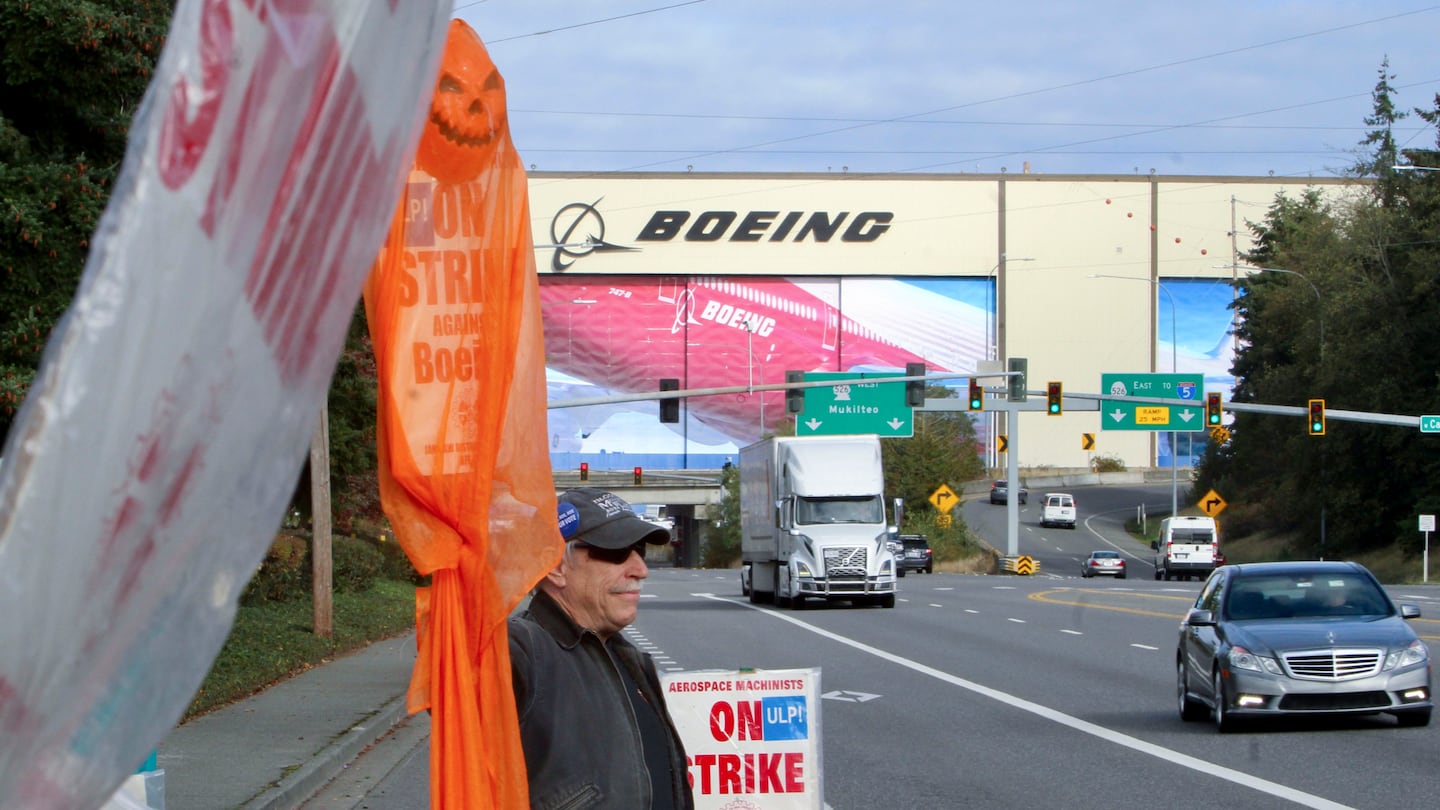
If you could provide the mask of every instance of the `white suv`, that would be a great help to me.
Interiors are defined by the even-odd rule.
[[[1074,530],[1076,524],[1076,504],[1072,495],[1065,493],[1047,493],[1044,497],[1040,521],[1041,527],[1058,526],[1064,526]]]

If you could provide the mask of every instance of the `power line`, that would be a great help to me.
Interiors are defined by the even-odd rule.
[[[967,108],[1043,94],[1205,61],[1382,23],[1386,23],[1439,9],[1433,5],[1418,9],[1210,53],[1080,80],[894,117],[863,120],[843,126],[740,146],[697,152],[678,159],[691,160],[722,155],[756,151],[766,147],[888,124],[919,123],[916,119]],[[994,159],[1033,152],[1050,152],[1072,146],[1213,124],[1219,122],[1357,97],[1350,95],[1317,102],[1287,106],[1248,114],[1222,117],[1194,123],[1153,127],[1144,131],[1017,152],[996,153],[982,159]],[[493,41],[498,43],[601,23],[693,4],[705,0],[687,2]],[[649,168],[671,161],[666,160],[645,163],[613,171],[631,171]],[[904,173],[944,167],[950,163],[899,170]]]

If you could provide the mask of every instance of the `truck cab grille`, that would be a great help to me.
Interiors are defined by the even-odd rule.
[[[830,578],[841,577],[858,577],[863,579],[867,573],[867,548],[863,547],[840,547],[824,549],[824,561],[826,576]]]

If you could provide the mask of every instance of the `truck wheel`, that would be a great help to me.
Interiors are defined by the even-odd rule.
[[[883,608],[894,608],[896,603],[895,594],[891,593],[892,594],[886,594],[878,598],[878,604]]]
[[[902,566],[896,567],[896,576],[899,578],[904,578],[906,575],[906,569]]]

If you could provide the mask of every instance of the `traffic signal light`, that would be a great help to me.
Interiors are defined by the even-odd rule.
[[[659,418],[661,423],[677,423],[679,419],[679,398],[664,398],[659,401]],[[659,382],[659,390],[662,392],[679,390],[679,380],[675,378],[661,378]]]
[[[1223,415],[1221,401],[1221,394],[1217,392],[1207,393],[1206,404],[1206,423],[1207,427],[1218,427],[1222,425]]]
[[[633,468],[633,483],[637,486],[642,485],[643,481],[643,469],[640,465]]]
[[[925,402],[925,380],[907,381],[905,385],[905,398],[907,407],[923,407]],[[926,372],[926,365],[922,363],[907,363],[905,376],[924,376]]]
[[[797,414],[804,410],[804,389],[796,388],[786,388],[786,408],[788,413]],[[804,372],[796,370],[786,370],[786,383],[792,383],[804,382]]]
[[[1062,383],[1057,381],[1050,381],[1047,385],[1047,415],[1061,415],[1063,411],[1063,402]]]
[[[579,466],[579,479],[582,483],[588,481],[589,477],[589,467],[588,462],[581,462]]]
[[[1326,432],[1325,417],[1325,400],[1321,399],[1310,399],[1308,403],[1308,431],[1309,435],[1324,435]]]
[[[983,410],[983,391],[979,380],[972,377],[969,383],[969,390],[968,409],[971,411],[978,411]]]

